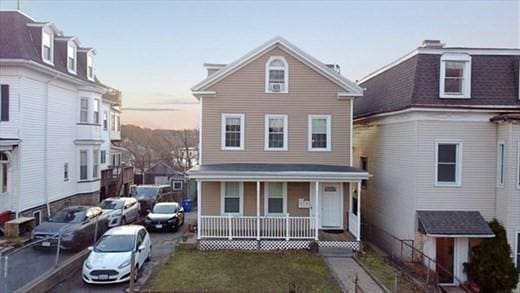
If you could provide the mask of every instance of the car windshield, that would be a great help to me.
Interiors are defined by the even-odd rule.
[[[135,235],[104,235],[99,241],[95,247],[94,251],[99,252],[127,252],[132,250],[134,246],[135,240]]]
[[[132,195],[135,197],[144,197],[151,198],[155,197],[158,193],[159,188],[157,187],[136,187],[136,188],[132,190]]]
[[[158,214],[171,214],[176,212],[176,205],[171,204],[169,205],[156,205],[153,210],[153,213]]]
[[[100,208],[106,210],[122,209],[124,202],[121,200],[103,200],[99,205]]]
[[[86,211],[83,209],[63,209],[65,210],[61,210],[49,218],[49,222],[66,223],[79,223],[83,221],[85,219],[86,215]]]

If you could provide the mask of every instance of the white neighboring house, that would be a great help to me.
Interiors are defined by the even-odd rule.
[[[64,35],[52,22],[39,22],[19,11],[0,11],[0,83],[1,87],[0,106],[0,211],[13,211],[18,216],[35,216],[38,222],[44,216],[70,204],[94,204],[98,203],[102,169],[109,168],[112,149],[111,141],[120,139],[118,116],[121,95],[114,95],[113,90],[99,82],[95,73],[95,49],[80,46],[79,38]],[[111,123],[115,125],[112,130]]]
[[[515,263],[520,266],[520,148],[519,49],[448,48],[438,41],[426,41],[423,45],[404,57],[377,71],[360,81],[360,85],[365,89],[365,96],[354,103],[354,162],[374,176],[364,185],[365,195],[362,210],[368,222],[402,239],[413,240],[416,247],[438,263],[430,268],[439,272],[439,282],[454,285],[467,279],[462,266],[468,260],[472,248],[485,238],[494,236],[486,222],[496,218],[504,225]],[[443,273],[439,266],[444,268],[450,273]]]

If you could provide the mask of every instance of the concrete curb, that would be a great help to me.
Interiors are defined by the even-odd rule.
[[[76,272],[82,268],[83,262],[88,256],[90,252],[88,249],[85,249],[80,252],[72,256],[59,265],[58,267],[47,272],[16,290],[15,293],[30,292],[47,292],[53,288],[58,284],[69,277]]]

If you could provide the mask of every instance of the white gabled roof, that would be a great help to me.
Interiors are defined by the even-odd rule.
[[[192,87],[191,90],[196,93],[204,93],[206,88],[214,84],[253,61],[267,51],[276,46],[278,46],[289,54],[305,64],[336,84],[345,90],[347,95],[354,97],[363,95],[363,89],[355,83],[349,80],[328,67],[324,64],[289,42],[283,38],[278,36],[266,42],[237,60],[229,64],[224,67]]]

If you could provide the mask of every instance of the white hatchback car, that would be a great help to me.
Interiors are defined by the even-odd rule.
[[[99,240],[94,247],[89,247],[91,253],[85,261],[83,265],[82,274],[83,281],[90,284],[104,284],[125,282],[130,280],[131,264],[131,254],[135,251],[135,257],[136,277],[143,265],[151,256],[152,243],[149,234],[143,226],[133,225],[127,225],[112,228],[105,233]]]

